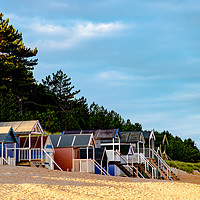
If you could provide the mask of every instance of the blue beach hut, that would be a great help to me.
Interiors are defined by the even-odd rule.
[[[16,136],[11,126],[6,126],[8,127],[0,127],[0,160],[0,164],[2,165],[4,164],[15,165],[16,157],[16,144],[18,144],[18,141]]]

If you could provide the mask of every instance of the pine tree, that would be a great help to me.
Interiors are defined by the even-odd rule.
[[[69,105],[70,101],[74,99],[74,96],[80,92],[80,90],[74,91],[73,92],[74,86],[71,86],[71,78],[62,72],[62,70],[58,70],[57,72],[52,74],[52,78],[49,74],[44,81],[44,79],[42,79],[43,85],[47,88],[47,92],[52,92],[59,101],[58,104],[59,102],[60,108],[61,106],[63,111],[64,110],[69,109]]]
[[[37,59],[32,60],[31,57],[36,56],[37,52],[37,47],[33,51],[29,48],[25,47],[22,37],[22,33],[20,33],[11,25],[9,25],[9,19],[4,20],[2,12],[0,15],[0,94],[6,94],[10,90],[16,95],[19,101],[19,107],[22,114],[22,107],[23,99],[27,94],[30,88],[30,85],[35,82],[32,71],[35,65],[37,65]]]

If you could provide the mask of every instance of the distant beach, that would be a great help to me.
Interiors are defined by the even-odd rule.
[[[56,171],[57,170],[52,171],[48,169],[29,167],[0,166],[0,199],[40,199],[113,199],[184,199],[193,199],[200,200],[200,173],[195,171],[194,175],[188,174],[184,172],[180,171],[179,174],[181,181],[164,181],[134,178],[105,176],[86,173],[76,173]]]

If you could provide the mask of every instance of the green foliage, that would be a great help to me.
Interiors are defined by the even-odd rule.
[[[130,120],[127,120],[126,124],[124,120],[118,113],[117,113],[114,111],[113,110],[109,111],[102,106],[101,107],[93,102],[90,106],[89,109],[89,128],[92,129],[109,129],[118,128],[122,131],[125,131],[129,129],[129,131],[137,131],[142,130],[142,126],[138,123],[134,124],[132,124]]]
[[[132,124],[130,120],[128,119],[127,121],[122,128],[122,131],[142,131],[142,125],[138,123]]]
[[[0,94],[0,120],[3,121],[11,121],[17,119],[15,118],[19,118],[20,120],[21,115],[18,108],[18,100],[14,94],[13,94],[10,89],[7,94]]]
[[[194,173],[194,170],[196,170],[200,172],[200,163],[190,163],[178,161],[176,160],[177,161],[173,161],[167,160],[166,162],[168,163],[170,167],[178,168],[179,169],[185,171],[189,173]]]
[[[37,118],[40,122],[44,129],[45,130],[47,130],[51,132],[55,132],[59,130],[60,124],[58,118],[57,119],[55,111],[52,111],[48,109],[47,111],[40,114],[41,113],[36,113]]]
[[[57,98],[61,104],[64,104],[64,107],[68,101],[74,98],[74,96],[80,92],[80,90],[75,91],[71,91],[74,89],[74,86],[71,86],[71,78],[67,76],[67,75],[62,72],[62,70],[59,70],[55,75],[53,72],[52,77],[49,74],[44,81],[44,79],[42,79],[43,85],[47,88],[47,92],[52,92]]]
[[[14,95],[18,98],[19,104],[19,110],[22,115],[22,104],[25,97],[26,99],[26,95],[29,90],[29,86],[33,84],[35,80],[34,80],[32,71],[34,66],[37,64],[37,59],[33,60],[29,58],[36,56],[37,52],[37,47],[33,50],[26,48],[23,43],[22,34],[17,31],[12,25],[9,25],[9,19],[4,20],[2,12],[0,14],[0,93],[5,95],[11,90]]]
[[[183,141],[182,140],[180,137],[175,136],[175,137],[170,133],[168,131],[164,131],[160,133],[156,131],[155,130],[156,141],[155,145],[158,147],[162,146],[161,147],[163,152],[163,146],[162,141],[165,134],[166,134],[169,143],[170,144],[166,146],[167,155],[173,160],[177,160],[187,162],[195,162],[193,163],[200,161],[200,153],[194,142],[190,138]]]

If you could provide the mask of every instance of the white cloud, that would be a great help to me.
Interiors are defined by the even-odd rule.
[[[126,80],[131,80],[132,78],[131,76],[124,74],[120,72],[114,71],[108,71],[106,72],[101,72],[96,75],[97,78],[101,80],[113,81]]]
[[[107,36],[117,31],[118,31],[122,30],[126,28],[126,26],[118,22],[112,23],[104,23],[94,24],[90,22],[87,22],[87,23],[80,24],[82,23],[77,24],[74,28],[74,31],[79,37],[84,38],[96,37],[103,36]]]
[[[30,26],[30,28],[42,37],[45,39],[39,40],[37,42],[39,46],[41,45],[45,47],[58,48],[68,48],[76,45],[82,41],[93,38],[110,37],[126,29],[131,28],[127,25],[123,24],[119,22],[107,23],[101,23],[83,22],[79,22],[74,24],[76,25],[68,26],[64,26],[56,25],[45,23],[44,25],[39,22],[37,22]]]
[[[134,25],[125,24],[121,22],[95,23],[88,21],[83,21],[63,20],[61,26],[55,19],[54,21],[46,20],[37,17],[30,19],[20,17],[12,14],[9,14],[5,17],[9,17],[11,20],[11,24],[13,24],[20,28],[20,31],[23,31],[23,35],[27,33],[28,37],[31,37],[31,40],[34,45],[30,44],[32,46],[36,46],[40,49],[44,48],[46,49],[51,48],[55,49],[64,48],[69,48],[78,45],[79,43],[89,39],[100,38],[119,37],[121,33],[128,29],[132,28]],[[66,3],[62,6],[68,6]],[[63,5],[57,4],[58,7]],[[29,22],[32,21],[32,23]]]
[[[39,23],[36,23],[32,26],[31,24],[32,29],[34,29],[34,31],[44,34],[56,34],[64,32],[66,32],[66,29],[65,28],[61,26],[57,26],[49,24],[47,24],[43,25]]]
[[[138,81],[136,82],[141,81],[153,81],[163,79],[167,79],[168,77],[163,75],[155,76],[144,76],[135,74],[133,75],[122,72],[111,70],[109,71],[101,72],[95,75],[98,78],[102,80],[112,81],[121,80],[125,80]]]

